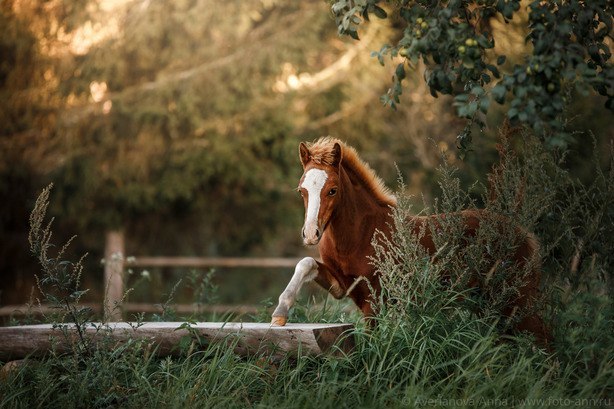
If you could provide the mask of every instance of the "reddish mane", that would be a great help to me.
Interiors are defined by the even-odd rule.
[[[380,204],[384,204],[390,206],[396,206],[397,202],[396,198],[366,162],[361,159],[356,151],[353,147],[347,145],[341,140],[329,136],[319,138],[317,141],[307,144],[312,159],[316,164],[323,165],[331,165],[334,159],[332,153],[333,147],[337,142],[342,148],[342,165],[345,170],[355,175],[362,181],[364,186],[369,190]]]

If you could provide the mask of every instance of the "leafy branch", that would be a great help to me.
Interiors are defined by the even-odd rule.
[[[605,97],[605,108],[614,112],[614,70],[611,60],[611,45],[613,21],[612,13],[614,6],[608,0],[596,0],[588,2],[555,0],[551,1],[533,0],[528,7],[528,34],[525,40],[530,49],[523,62],[505,70],[506,55],[493,55],[496,34],[489,23],[495,17],[507,23],[522,12],[520,0],[452,0],[443,2],[428,0],[404,0],[392,2],[396,24],[402,26],[402,35],[396,44],[383,46],[380,51],[373,53],[382,65],[385,57],[403,57],[395,71],[390,89],[382,98],[383,103],[394,108],[398,104],[407,70],[414,68],[420,60],[427,66],[423,77],[434,97],[440,94],[453,95],[458,116],[466,119],[468,125],[458,138],[458,144],[461,149],[467,148],[471,140],[471,124],[484,127],[484,115],[490,110],[492,100],[505,106],[507,117],[513,126],[522,124],[527,125],[545,138],[549,145],[564,147],[572,140],[572,135],[565,131],[565,108],[573,97],[573,91],[586,95],[590,89]],[[368,20],[369,12],[386,19],[389,15],[379,6],[380,0],[337,0],[332,2],[332,10],[340,33],[356,39],[359,25]]]

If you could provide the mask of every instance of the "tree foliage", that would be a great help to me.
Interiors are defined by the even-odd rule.
[[[386,56],[403,58],[397,67],[389,91],[382,98],[384,104],[395,107],[403,90],[403,81],[421,59],[426,65],[424,79],[434,97],[440,94],[455,95],[454,104],[460,117],[467,119],[468,125],[458,138],[460,148],[467,147],[471,140],[471,124],[484,125],[483,115],[489,111],[492,101],[505,105],[506,114],[512,124],[526,124],[545,137],[550,145],[567,146],[571,137],[565,130],[565,108],[578,93],[585,94],[591,89],[604,96],[606,109],[614,112],[614,70],[611,57],[613,10],[612,2],[605,0],[584,1],[568,0],[522,2],[518,0],[453,0],[447,1],[419,0],[387,1],[399,34],[395,43],[385,45],[375,54],[382,65]],[[381,18],[390,17],[377,0],[334,0],[331,5],[340,33],[358,39],[358,27],[373,14]],[[510,22],[514,19],[520,20],[526,25],[524,33],[528,51],[524,60],[506,64],[506,50],[495,50],[496,39],[504,33],[493,28],[492,21]]]
[[[410,3],[351,2],[352,8],[366,5],[367,13],[334,9],[347,16],[348,27],[356,27],[368,15],[379,17],[360,29],[360,42],[338,36],[326,3],[285,0],[231,1],[85,1],[51,0],[43,2],[7,0],[0,7],[0,192],[7,199],[0,202],[0,271],[15,271],[10,290],[3,293],[0,302],[29,291],[27,241],[27,215],[39,190],[53,181],[55,187],[49,213],[56,217],[57,233],[77,233],[80,239],[73,244],[75,253],[91,253],[84,271],[98,271],[103,229],[123,227],[131,254],[244,254],[297,254],[301,248],[297,232],[303,210],[293,191],[301,168],[296,157],[297,142],[331,134],[347,140],[389,183],[394,183],[397,163],[413,192],[430,196],[440,150],[450,150],[465,121],[456,117],[448,98],[429,98],[434,81],[423,82],[409,73],[409,57],[395,75],[403,78],[403,105],[394,101],[396,112],[381,105],[378,97],[389,88],[389,78],[368,54],[385,42],[396,44],[381,55],[382,61],[400,50],[398,31],[406,22],[397,11]],[[482,176],[495,158],[491,139],[463,164],[469,179]],[[457,108],[489,100],[495,92],[491,83],[465,91],[470,97]],[[503,80],[520,52],[499,53],[500,40],[493,50],[475,46],[484,62],[495,52],[509,56],[500,69]],[[416,3],[414,24],[443,24],[425,2]],[[522,8],[514,13],[511,25],[526,17]],[[454,94],[464,93],[462,85],[452,81]],[[566,103],[567,87],[555,93]],[[436,78],[433,64],[429,64],[428,78]],[[483,120],[479,104],[473,122]],[[516,90],[505,91],[507,104]],[[421,40],[432,39],[429,27]],[[394,75],[395,67],[386,66],[386,72]],[[469,10],[472,3],[457,6]]]
[[[225,241],[236,240],[236,245],[228,245],[235,251],[258,241],[280,215],[295,214],[296,206],[277,199],[293,187],[287,183],[290,176],[296,177],[295,147],[304,126],[316,112],[296,115],[294,104],[311,107],[324,91],[346,80],[341,75],[309,88],[307,95],[275,86],[308,70],[322,70],[335,63],[338,51],[329,49],[330,41],[338,41],[328,23],[325,4],[303,5],[285,1],[211,3],[206,1],[188,2],[84,2],[78,8],[59,0],[40,6],[7,2],[2,11],[3,64],[0,68],[3,106],[0,129],[3,153],[45,183],[55,181],[57,199],[51,212],[84,228],[128,227],[147,217],[177,218],[204,213],[210,230]],[[0,167],[6,174],[14,171],[4,163]],[[255,208],[267,208],[267,212],[249,212]],[[326,114],[336,110],[324,104]],[[354,48],[342,45],[341,52]]]
[[[21,278],[12,280],[21,290],[2,293],[1,301],[15,300],[11,294],[29,292],[28,272],[33,270],[26,250],[27,212],[40,189],[53,181],[55,189],[49,213],[57,218],[58,234],[65,230],[79,234],[74,251],[92,253],[86,272],[99,270],[102,230],[121,227],[126,233],[129,250],[139,254],[296,254],[301,245],[296,233],[303,207],[293,192],[300,168],[296,155],[297,142],[330,133],[360,140],[362,124],[338,126],[348,114],[366,106],[386,88],[385,80],[376,78],[366,47],[383,40],[382,27],[369,29],[362,44],[339,40],[324,3],[280,0],[211,2],[207,1],[82,1],[21,2],[9,0],[0,5],[0,192],[9,199],[0,204],[0,268]],[[354,73],[346,61],[365,69]],[[366,134],[382,133],[373,129]]]

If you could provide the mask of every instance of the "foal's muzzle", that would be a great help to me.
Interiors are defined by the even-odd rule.
[[[321,236],[321,230],[317,225],[313,224],[314,225],[305,225],[302,230],[303,241],[305,245],[315,245],[319,243]]]

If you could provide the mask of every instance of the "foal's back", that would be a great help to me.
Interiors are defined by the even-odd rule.
[[[551,334],[536,309],[540,296],[540,284],[541,268],[538,242],[534,235],[516,224],[508,218],[485,210],[472,209],[454,213],[411,217],[408,221],[413,227],[413,232],[420,237],[419,242],[431,256],[436,256],[438,242],[447,239],[458,240],[457,244],[466,246],[476,243],[484,248],[480,250],[485,256],[481,263],[484,267],[482,271],[474,272],[472,277],[465,277],[468,287],[476,287],[485,290],[494,290],[485,288],[493,282],[491,275],[496,272],[498,263],[512,263],[516,268],[504,270],[508,272],[517,272],[523,276],[512,274],[501,279],[506,285],[516,286],[518,296],[511,299],[503,309],[503,315],[509,317],[520,315],[513,327],[517,331],[527,331],[533,334],[541,345],[547,345],[551,339]],[[503,251],[496,255],[486,253],[486,245],[497,240],[504,240],[497,245],[509,249],[507,253]],[[446,281],[453,278],[444,271]],[[481,232],[480,229],[487,229],[491,232]],[[504,255],[507,259],[496,259]],[[450,230],[460,229],[456,232]]]

